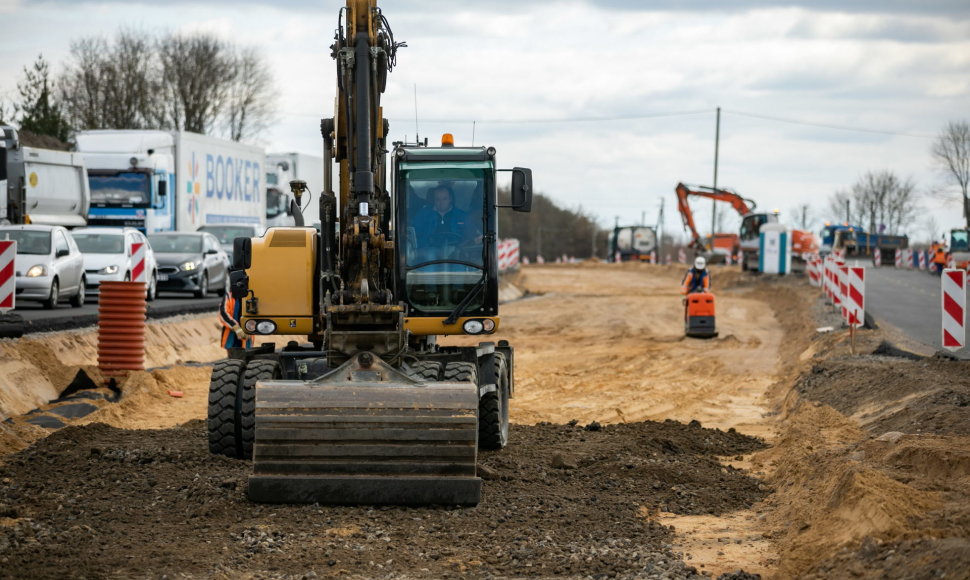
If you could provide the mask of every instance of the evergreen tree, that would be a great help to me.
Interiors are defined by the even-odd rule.
[[[21,129],[41,135],[51,136],[61,141],[67,141],[69,127],[63,115],[59,103],[55,100],[53,82],[50,77],[49,64],[40,54],[31,68],[24,67],[24,76],[22,81],[17,84],[20,102],[13,105],[18,116],[17,120]]]

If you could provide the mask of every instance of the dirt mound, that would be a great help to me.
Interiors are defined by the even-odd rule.
[[[671,422],[626,424],[601,428],[550,424],[514,427],[511,446],[502,452],[484,454],[482,462],[489,472],[482,505],[474,509],[394,508],[371,509],[250,504],[244,497],[249,463],[208,455],[204,423],[196,420],[176,429],[140,431],[123,430],[99,424],[63,429],[25,451],[8,457],[0,472],[0,575],[44,577],[168,575],[219,576],[302,574],[361,577],[522,576],[599,576],[691,578],[697,574],[670,551],[671,530],[641,516],[643,508],[715,513],[750,505],[765,495],[756,482],[739,471],[721,466],[713,454],[748,452],[763,445],[750,437]]]
[[[970,362],[956,361],[939,358],[917,359],[876,355],[862,357],[834,358],[816,364],[808,374],[795,386],[803,396],[830,405],[846,415],[854,417],[864,426],[875,432],[898,431],[906,433],[925,433],[959,435],[970,435],[970,383],[965,378],[970,369]]]

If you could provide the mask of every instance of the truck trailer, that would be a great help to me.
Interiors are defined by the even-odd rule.
[[[16,129],[9,126],[0,126],[0,224],[32,224],[77,227],[87,225],[90,196],[88,184],[88,177],[82,157],[75,153],[22,146]]]
[[[135,227],[146,233],[169,231],[195,231],[202,225],[222,223],[253,224],[266,227],[265,154],[259,147],[183,131],[133,130],[95,130],[79,132],[76,136],[77,149],[83,156],[88,170],[91,194],[90,225]]]
[[[323,191],[323,158],[305,154],[304,153],[268,153],[266,160],[266,173],[267,227],[280,226],[292,226],[296,223],[290,211],[292,198],[289,183],[294,180],[306,181],[309,199],[303,198],[303,219],[305,224],[312,226],[320,222],[318,205],[316,201]]]

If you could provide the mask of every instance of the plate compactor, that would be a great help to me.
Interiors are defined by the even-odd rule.
[[[687,337],[706,338],[717,337],[715,321],[715,299],[713,293],[707,292],[696,292],[687,295],[685,299],[685,333]]]

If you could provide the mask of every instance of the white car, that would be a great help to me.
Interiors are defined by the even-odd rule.
[[[146,274],[146,297],[148,301],[155,300],[157,293],[157,265],[154,253],[145,235],[134,228],[88,227],[73,230],[72,234],[84,258],[84,266],[87,284],[86,293],[95,295],[99,293],[99,286],[102,281],[129,281],[133,279],[136,266],[132,252],[133,244],[142,243],[145,247],[144,267]]]
[[[0,225],[0,240],[15,240],[17,244],[17,254],[15,260],[16,282],[16,301],[39,301],[48,309],[54,309],[62,299],[69,299],[73,307],[83,307],[85,295],[85,279],[82,255],[70,233],[66,228],[59,226],[35,225]]]

